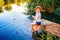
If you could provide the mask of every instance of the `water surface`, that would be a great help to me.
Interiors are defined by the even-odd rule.
[[[0,14],[0,40],[33,40],[30,26],[31,21],[32,20],[28,19],[28,15],[24,15],[23,12],[25,12],[25,10],[24,6],[19,6],[18,8],[18,6],[14,4],[13,6],[12,4],[12,10],[11,11],[7,11],[3,9],[4,11],[4,12]]]

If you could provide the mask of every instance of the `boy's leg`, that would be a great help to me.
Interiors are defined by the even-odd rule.
[[[36,24],[37,23],[33,21],[31,24],[32,32],[32,33],[37,32],[40,27],[41,29],[41,26]]]
[[[38,29],[40,28],[40,25],[33,24],[32,27],[32,33],[36,32],[35,33],[35,34],[38,33]]]
[[[35,23],[31,23],[32,32],[36,31],[34,29],[34,25],[37,25]]]
[[[41,28],[41,26],[34,23],[31,24],[32,32],[37,31],[38,31],[39,28]]]

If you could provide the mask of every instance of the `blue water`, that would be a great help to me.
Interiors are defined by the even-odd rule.
[[[32,36],[31,29],[30,25],[31,21],[28,17],[28,15],[25,15],[21,12],[10,11],[0,14],[0,40],[33,40]]]

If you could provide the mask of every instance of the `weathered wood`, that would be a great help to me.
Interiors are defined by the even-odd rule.
[[[42,25],[40,28],[47,31],[48,32],[49,32],[59,37],[60,37],[60,24],[55,23],[50,21],[45,20],[43,21],[47,22],[46,28],[45,29]],[[37,25],[32,25],[35,26]]]
[[[50,21],[45,20],[46,23],[47,21],[46,30],[46,31],[51,33],[59,37],[60,37],[60,24],[55,23]]]

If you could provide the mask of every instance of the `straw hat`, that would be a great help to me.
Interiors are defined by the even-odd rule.
[[[36,10],[38,7],[41,11],[42,7],[41,6],[37,6],[33,9]]]

